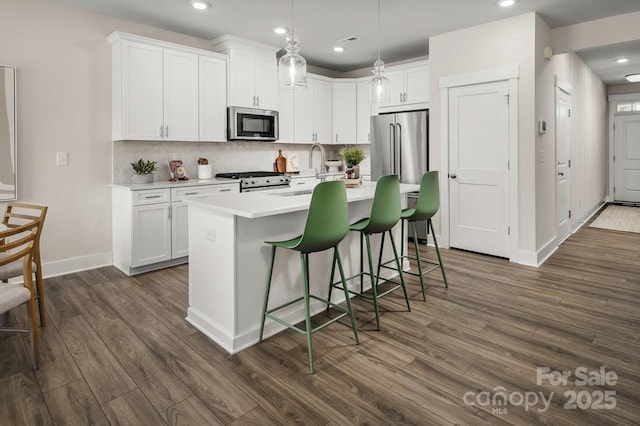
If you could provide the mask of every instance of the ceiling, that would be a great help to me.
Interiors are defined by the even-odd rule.
[[[494,0],[381,0],[381,33],[380,38],[381,58],[388,63],[428,55],[428,40],[430,36],[530,12],[537,11],[552,28],[640,10],[640,0],[520,0],[511,8],[500,8]],[[212,39],[227,33],[277,46],[284,46],[284,36],[278,36],[272,31],[275,26],[291,27],[291,0],[207,0],[213,7],[204,11],[194,10],[187,0],[52,0],[53,2],[205,39]],[[377,4],[376,0],[294,0],[294,28],[300,39],[300,51],[309,64],[339,72],[344,72],[371,67],[377,56],[378,41]],[[607,84],[624,84],[622,69],[614,60],[620,54],[635,56],[625,67],[640,72],[640,42],[616,46],[615,51],[609,47],[578,52],[585,62]],[[331,50],[337,41],[352,36],[359,37],[356,41],[344,45],[345,51],[339,55]]]

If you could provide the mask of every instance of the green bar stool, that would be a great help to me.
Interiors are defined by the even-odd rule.
[[[307,336],[310,373],[314,373],[313,357],[312,334],[347,315],[350,317],[356,343],[359,344],[355,319],[346,285],[342,262],[339,254],[338,245],[348,233],[349,229],[348,209],[345,184],[340,181],[329,181],[317,185],[313,192],[304,230],[300,236],[284,241],[267,241],[272,247],[270,265],[263,308],[259,341],[262,342],[265,322],[267,317]],[[275,257],[277,247],[298,251],[300,255],[303,283],[303,296],[272,309],[268,309],[268,303]],[[332,302],[311,294],[309,290],[309,253],[324,251],[333,247],[332,272],[329,285],[333,283],[333,274],[337,262],[341,279],[344,284],[344,291],[346,302],[346,308]],[[341,311],[340,315],[325,322],[312,330],[310,315],[310,298],[318,300]],[[304,301],[305,311],[305,330],[287,322],[272,313],[300,301]]]
[[[402,287],[408,310],[410,312],[409,300],[400,263],[400,259],[392,233],[392,229],[399,222],[401,213],[401,204],[399,184],[399,177],[395,175],[387,175],[379,178],[377,182],[370,216],[354,223],[348,228],[352,231],[360,232],[360,246],[361,250],[360,263],[360,273],[348,278],[347,281],[360,276],[360,293],[348,290],[350,293],[373,300],[377,330],[380,330],[379,307],[377,300]],[[380,294],[379,295],[377,287],[380,276],[380,270],[386,232],[389,234],[394,254],[394,258],[391,262],[395,261],[399,273],[400,283],[388,280],[396,285]],[[377,271],[374,273],[370,239],[372,234],[382,234]],[[371,278],[372,296],[364,295],[362,276],[367,275]],[[363,236],[366,243],[369,268],[369,272],[363,271],[363,255],[362,248]],[[343,282],[332,283],[332,288],[347,287]],[[329,297],[331,299],[331,287]]]
[[[412,272],[404,272],[415,276],[419,276],[423,298],[426,301],[424,279],[424,275],[436,269],[440,269],[444,280],[445,288],[448,288],[446,276],[437,241],[432,222],[432,217],[436,214],[439,209],[439,176],[438,171],[432,171],[424,174],[422,178],[416,207],[404,209],[401,214],[401,219],[407,222],[411,227],[414,245],[415,257],[404,255],[401,257],[415,260],[418,268],[418,273]],[[419,250],[416,225],[416,222],[426,220],[431,233],[436,251],[438,262],[434,262],[421,258]],[[423,270],[423,264],[431,265],[427,270]],[[382,267],[393,269],[395,268],[386,264]]]

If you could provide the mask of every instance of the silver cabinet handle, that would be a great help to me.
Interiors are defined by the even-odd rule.
[[[256,96],[256,101],[257,99],[256,104],[256,106],[259,106],[260,105],[260,101],[259,96]]]
[[[172,206],[169,206],[168,209],[168,219],[171,220],[172,218]]]
[[[452,179],[456,179],[457,178],[457,174],[455,173],[453,173],[448,176]]]
[[[337,144],[338,140],[338,134],[336,134],[335,141]]]
[[[152,196],[145,196],[145,199],[150,199],[161,198],[161,196],[159,195],[154,195]]]
[[[168,137],[168,125],[166,125],[165,128],[165,137]]]
[[[222,189],[218,192],[226,192],[231,191],[231,188],[225,188],[227,189]]]
[[[396,173],[398,175],[400,182],[402,179],[402,136],[402,128],[401,124],[396,124],[396,136],[397,134],[396,143],[396,160],[397,164]]]
[[[197,192],[189,192],[191,193],[186,193],[184,194],[185,196],[196,195],[199,193]]]

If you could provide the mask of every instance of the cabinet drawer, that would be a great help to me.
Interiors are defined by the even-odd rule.
[[[234,183],[230,184],[225,184],[183,188],[175,188],[171,189],[171,198],[172,202],[181,201],[186,198],[201,197],[224,192],[239,192],[239,183]]]
[[[133,204],[134,206],[154,204],[166,202],[170,202],[170,189],[166,188],[167,189],[160,189],[137,191],[133,191]]]

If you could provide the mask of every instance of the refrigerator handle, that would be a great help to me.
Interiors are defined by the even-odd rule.
[[[401,156],[402,150],[402,127],[400,123],[396,124],[397,128],[396,146],[396,160],[397,164],[396,169],[396,174],[398,174],[400,182],[402,179],[402,154]]]
[[[396,135],[395,125],[392,123],[389,124],[390,128],[390,142],[389,146],[390,150],[390,174],[394,174],[395,172],[394,168],[395,168],[396,157],[395,146],[395,133]]]

